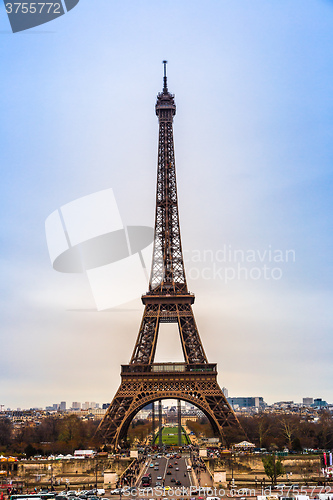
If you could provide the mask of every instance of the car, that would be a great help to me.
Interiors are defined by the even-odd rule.
[[[176,465],[179,463],[176,461],[173,463]]]
[[[169,491],[171,489],[170,486],[165,486],[164,489],[164,491]]]
[[[162,485],[163,484],[159,481],[158,480],[155,484],[156,487],[161,487]]]
[[[170,463],[168,467],[170,468],[173,468],[173,465],[171,464]]]
[[[155,466],[159,466],[159,462],[157,462],[156,461]]]
[[[174,469],[177,471],[179,471],[179,468],[177,467]]]
[[[167,475],[171,475],[171,471],[167,471],[166,474]]]
[[[162,480],[162,476],[158,476],[157,479],[158,480]]]
[[[176,482],[175,478],[171,478],[171,480],[169,480],[173,483]]]
[[[155,467],[154,466],[154,464],[152,463],[148,466],[151,468]]]
[[[155,471],[159,471],[159,467],[157,466],[155,466],[154,469]]]
[[[179,480],[178,480],[174,483],[178,486],[182,485],[181,484],[181,481]]]

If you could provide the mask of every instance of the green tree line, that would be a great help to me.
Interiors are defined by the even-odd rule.
[[[271,451],[287,449],[297,452],[306,449],[333,449],[333,419],[331,413],[323,410],[316,421],[305,415],[295,414],[285,414],[263,413],[251,416],[243,416],[239,417],[244,433],[237,429],[225,429],[225,436],[228,447],[246,438],[260,448],[265,448]],[[102,438],[94,436],[100,421],[90,420],[82,420],[75,415],[65,415],[64,417],[56,416],[46,417],[37,423],[27,422],[15,427],[8,418],[0,418],[0,453],[23,454],[31,455],[35,454],[72,453],[75,449],[86,448],[93,448],[97,449],[103,446]],[[128,437],[129,443],[137,440],[143,441],[151,431],[151,422],[138,420],[132,423],[129,429]],[[197,437],[212,437],[214,433],[208,421],[205,417],[195,421],[188,420],[186,424],[189,429],[195,433]]]
[[[333,449],[333,419],[330,412],[325,410],[320,413],[318,420],[314,420],[307,415],[295,414],[260,414],[249,417],[240,417],[239,420],[249,440],[254,443],[260,448],[265,448],[268,450],[282,450],[287,447],[288,450],[297,452],[306,449]]]
[[[74,415],[67,415],[63,417],[46,417],[39,422],[27,422],[15,427],[8,418],[0,418],[0,452],[11,453],[17,455],[24,454],[31,456],[36,454],[47,455],[55,453],[72,453],[76,449],[84,449],[94,447],[99,447],[102,443],[94,438],[95,432],[99,423],[98,421],[90,420],[83,420]]]
[[[333,419],[330,412],[325,410],[320,413],[318,420],[313,420],[308,415],[294,414],[262,413],[250,416],[240,416],[239,420],[244,432],[236,428],[226,428],[225,433],[226,443],[228,446],[246,439],[253,443],[259,448],[265,448],[272,451],[286,449],[297,452],[306,449],[333,449]],[[206,416],[199,421],[195,422],[188,420],[186,424],[189,429],[194,432],[197,437],[213,437],[213,432]]]

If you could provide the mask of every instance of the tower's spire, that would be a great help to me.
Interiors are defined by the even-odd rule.
[[[165,60],[163,60],[164,70],[163,87],[163,93],[167,93],[168,91],[167,84],[167,80],[166,69],[167,61]]]

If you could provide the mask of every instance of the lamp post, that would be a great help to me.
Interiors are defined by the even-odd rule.
[[[95,483],[96,495],[97,493],[97,483],[98,467],[98,458],[96,454],[96,458],[95,473]]]
[[[51,491],[54,491],[53,482],[53,464],[51,461],[51,476],[50,481],[51,487]]]
[[[231,485],[233,489],[235,485],[234,480],[234,453],[232,450],[231,459],[231,468],[232,474]]]

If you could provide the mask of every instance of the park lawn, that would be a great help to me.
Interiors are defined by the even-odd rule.
[[[168,445],[178,445],[178,427],[163,427],[162,430],[162,438],[163,444]],[[182,426],[182,445],[186,445],[190,443],[190,441]],[[154,442],[156,445],[158,442],[158,433],[157,431]]]

